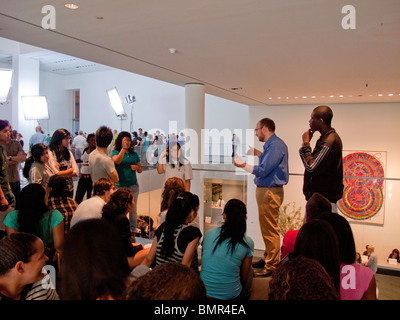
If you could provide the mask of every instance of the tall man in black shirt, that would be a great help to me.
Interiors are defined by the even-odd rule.
[[[344,185],[343,184],[342,142],[339,136],[331,126],[331,122],[333,115],[331,108],[327,106],[318,106],[313,111],[309,122],[310,128],[302,136],[303,144],[299,151],[301,159],[305,168],[303,190],[306,200],[308,200],[314,192],[318,192],[331,201],[332,205],[332,211],[337,212],[336,202],[342,198]],[[320,132],[320,136],[313,151],[311,151],[310,142],[315,131]]]

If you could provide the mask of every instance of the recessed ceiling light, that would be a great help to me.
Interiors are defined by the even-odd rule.
[[[175,54],[177,51],[177,49],[175,48],[169,48],[168,50],[171,54]]]
[[[387,95],[389,96],[393,96],[393,94],[391,93],[389,94]]]
[[[379,97],[380,95],[380,97],[384,95],[382,94],[378,94]]]
[[[333,98],[334,96],[335,95],[330,95],[330,98]]]
[[[67,3],[69,4],[65,4],[65,7],[69,9],[76,10],[74,9],[78,9],[78,5],[76,5],[72,3]]]

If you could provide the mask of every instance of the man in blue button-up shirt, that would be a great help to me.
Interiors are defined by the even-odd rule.
[[[252,148],[246,153],[249,155],[254,155],[259,157],[259,165],[252,166],[243,162],[241,158],[237,156],[234,161],[235,166],[243,168],[246,171],[255,175],[254,183],[257,185],[256,198],[259,210],[259,218],[261,231],[265,245],[264,259],[265,263],[262,271],[255,274],[258,276],[271,276],[274,271],[279,261],[280,253],[280,238],[278,220],[280,207],[283,201],[284,195],[283,186],[287,184],[289,179],[288,162],[288,149],[284,141],[275,135],[275,123],[270,118],[264,118],[259,121],[255,129],[255,134],[261,142],[264,142],[263,152]]]

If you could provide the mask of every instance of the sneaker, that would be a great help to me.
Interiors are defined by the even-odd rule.
[[[253,268],[263,268],[265,265],[265,261],[262,259],[258,260],[260,261],[254,262],[252,264]]]
[[[273,271],[272,270],[268,270],[265,268],[264,267],[261,271],[257,272],[254,273],[254,276],[257,277],[271,277],[273,275]]]

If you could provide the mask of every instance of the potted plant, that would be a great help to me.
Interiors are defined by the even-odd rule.
[[[284,237],[284,236],[288,230],[295,230],[300,229],[303,223],[303,217],[301,211],[301,206],[296,209],[296,205],[295,202],[291,202],[281,206],[280,211],[278,225],[279,223],[279,231],[281,236]]]

